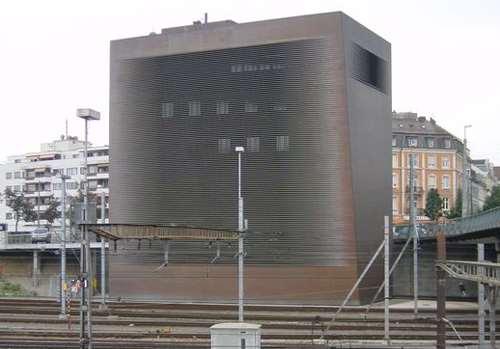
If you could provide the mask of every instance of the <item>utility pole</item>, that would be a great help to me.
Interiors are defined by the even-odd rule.
[[[484,285],[480,282],[478,282],[478,318],[479,340],[479,348],[485,348],[485,301],[484,297],[485,291]],[[484,244],[480,243],[477,246],[477,251],[478,259],[477,257],[479,263],[484,262]],[[480,274],[484,274],[484,271],[479,270]]]
[[[62,206],[61,211],[62,229],[61,254],[61,290],[60,294],[61,296],[60,300],[61,304],[61,312],[59,317],[62,319],[66,319],[66,218],[65,214],[66,204],[66,179],[69,179],[71,177],[66,176],[61,171],[60,175],[62,183],[61,192],[61,202]]]
[[[462,177],[462,217],[467,217],[470,213],[468,209],[468,205],[469,201],[468,196],[468,182],[467,175],[468,177],[467,171],[468,167],[467,152],[467,141],[466,134],[467,128],[473,127],[470,125],[465,125],[464,128],[463,151],[462,172],[463,172]]]
[[[244,151],[244,147],[236,147],[235,150],[238,155],[238,230],[239,234],[238,237],[238,319],[240,323],[244,321],[243,307],[244,291],[244,253],[243,236],[245,228],[244,223],[244,203],[243,198],[241,194],[241,156]]]
[[[390,345],[389,322],[389,300],[390,294],[389,273],[390,275],[389,266],[389,258],[390,254],[389,247],[389,216],[384,216],[384,241],[385,245],[384,254],[384,280],[385,284],[384,289],[384,338],[386,341],[387,345]]]
[[[446,272],[440,267],[436,266],[437,295],[437,346],[436,344],[437,349],[446,349],[446,323],[444,319],[446,318]],[[439,262],[446,262],[446,239],[443,228],[440,224],[439,229],[437,236],[437,258]]]
[[[410,178],[409,182],[410,188],[410,224],[413,235],[413,279],[414,301],[414,316],[418,316],[418,241],[416,225],[416,218],[415,195],[415,162],[416,154],[411,153],[409,154],[410,164]]]
[[[102,298],[101,305],[101,309],[106,309],[106,242],[105,238],[101,236],[101,294]],[[104,225],[106,221],[106,194],[103,187],[101,190],[101,221]]]

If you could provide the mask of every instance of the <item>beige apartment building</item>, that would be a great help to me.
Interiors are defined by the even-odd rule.
[[[424,213],[425,205],[428,191],[432,188],[436,188],[443,199],[443,211],[447,212],[454,206],[459,193],[458,189],[462,187],[463,142],[438,125],[434,119],[419,116],[415,113],[399,113],[393,112],[392,125],[393,136],[392,141],[392,172],[393,194],[392,200],[393,214],[393,221],[396,225],[409,222],[410,200],[410,160],[413,153],[415,173],[414,191],[417,210],[417,220],[422,221],[428,220]]]

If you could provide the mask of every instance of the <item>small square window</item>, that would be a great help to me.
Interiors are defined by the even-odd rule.
[[[427,147],[429,148],[433,148],[435,147],[435,143],[434,138],[428,138],[426,139]]]
[[[169,118],[174,116],[174,103],[168,102],[165,102],[161,103],[161,117],[164,118]]]
[[[201,114],[201,103],[198,101],[192,101],[188,103],[189,111],[189,116],[200,116]]]
[[[397,146],[397,138],[398,137],[394,136],[392,138],[392,146],[395,147]]]
[[[451,140],[449,139],[444,139],[444,147],[449,149],[450,147],[451,149]]]
[[[276,139],[276,151],[281,152],[290,150],[289,149],[289,136],[285,135],[287,136],[277,136]]]
[[[14,174],[14,178],[17,179],[18,179],[22,178],[22,174],[21,171],[16,171]]]
[[[407,145],[410,147],[417,147],[418,145],[418,141],[417,137],[407,137]]]
[[[11,179],[12,177],[12,173],[11,172],[7,172],[6,175],[6,179]]]
[[[223,139],[218,139],[218,152],[221,153],[229,153],[231,150],[231,140],[227,138],[221,138]]]
[[[247,113],[251,113],[258,112],[258,105],[255,103],[249,102],[245,102],[245,112]]]
[[[6,213],[6,217],[5,215],[6,220],[12,220],[13,218],[13,214],[10,212]]]
[[[216,111],[217,115],[225,115],[229,113],[229,103],[223,101],[219,101],[216,105]]]
[[[248,137],[247,140],[247,148],[248,152],[259,152],[260,148],[260,141],[259,137]]]

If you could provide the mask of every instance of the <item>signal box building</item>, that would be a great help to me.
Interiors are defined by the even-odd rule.
[[[249,230],[246,240],[246,298],[248,302],[335,304],[344,297],[383,238],[383,220],[391,211],[391,48],[388,42],[341,12],[335,12],[239,24],[232,21],[201,23],[168,29],[142,37],[112,41],[110,94],[111,218],[112,223],[145,224],[176,224],[237,230],[238,224],[236,145],[245,147],[242,164],[244,208]],[[153,243],[138,250],[136,243],[119,243],[117,253],[111,258],[111,294],[118,295],[183,300],[235,301],[237,293],[235,246],[228,243],[217,244],[193,241],[169,243],[169,265],[160,271],[154,271],[162,262],[165,246]],[[383,278],[380,262],[362,284],[353,300],[362,302]],[[220,258],[213,258],[220,249]]]

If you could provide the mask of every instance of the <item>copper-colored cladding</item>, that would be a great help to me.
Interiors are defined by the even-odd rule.
[[[110,117],[110,218],[113,223],[150,225],[174,222],[181,225],[214,227],[231,230],[237,228],[236,157],[234,152],[221,153],[218,148],[219,139],[231,139],[231,148],[247,145],[248,137],[260,137],[259,152],[244,151],[243,176],[242,193],[250,229],[264,233],[282,232],[277,239],[248,236],[246,243],[248,254],[246,262],[254,277],[247,282],[251,297],[266,300],[285,293],[296,294],[297,302],[323,301],[328,303],[341,301],[383,238],[383,217],[391,213],[391,129],[390,44],[341,12],[239,24],[228,21],[166,29],[160,34],[111,42]],[[208,300],[234,296],[235,279],[190,278],[181,284],[157,274],[139,282],[129,274],[130,284],[159,290],[154,295]],[[137,267],[139,275],[154,265],[142,266],[151,257],[158,265],[162,250],[157,247],[150,251],[124,249],[110,259],[124,271]],[[171,245],[172,261],[167,268],[208,262],[207,247],[199,243],[195,247],[179,241]],[[358,299],[367,299],[382,279],[382,269],[376,266],[361,287]],[[138,288],[120,287],[127,284],[125,274],[117,277],[111,273],[110,293],[129,291],[128,296],[142,296]],[[289,135],[289,150],[277,151],[277,136]],[[192,271],[223,268],[235,261],[226,256],[223,266],[192,266]],[[200,102],[201,116],[189,116],[188,104],[193,101]],[[218,116],[215,105],[220,101],[228,102],[230,114]],[[247,100],[258,104],[258,112],[250,113],[244,107]],[[173,116],[163,115],[163,103],[172,103]],[[259,278],[263,271],[274,273],[272,278]],[[300,274],[313,275],[309,280]],[[279,278],[284,273],[291,278]]]

